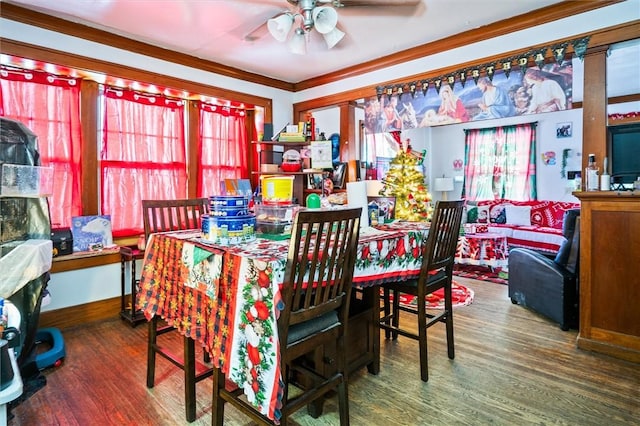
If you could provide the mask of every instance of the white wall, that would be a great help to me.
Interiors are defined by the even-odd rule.
[[[120,263],[116,263],[107,265],[51,274],[51,279],[48,285],[48,289],[51,295],[50,303],[42,308],[43,312],[49,311],[71,306],[79,305],[99,300],[115,297],[121,295]],[[127,290],[130,292],[130,285]]]
[[[538,199],[578,202],[571,194],[573,187],[569,181],[561,176],[562,151],[566,148],[572,150],[567,169],[581,171],[582,121],[582,109],[574,109],[552,113],[513,117],[507,119],[489,120],[433,127],[425,129],[417,129],[403,132],[403,138],[410,137],[415,150],[427,149],[427,165],[426,176],[429,183],[429,188],[433,188],[433,178],[442,176],[459,178],[454,184],[454,190],[447,195],[450,200],[461,196],[463,170],[454,171],[453,160],[464,160],[464,129],[484,128],[538,121],[537,136],[536,159]],[[572,122],[572,137],[556,138],[556,124]],[[556,153],[556,165],[544,165],[542,153],[552,151]],[[430,191],[434,200],[441,200],[441,194]]]

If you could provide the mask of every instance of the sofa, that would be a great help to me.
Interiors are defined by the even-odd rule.
[[[581,208],[579,203],[555,201],[516,201],[501,199],[470,202],[466,202],[466,214],[464,218],[467,224],[474,224],[478,233],[483,231],[500,234],[506,236],[509,248],[518,247],[526,248],[550,255],[555,255],[565,240],[562,229],[564,214],[568,210]]]

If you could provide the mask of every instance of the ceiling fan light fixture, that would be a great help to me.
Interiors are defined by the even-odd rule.
[[[282,42],[286,40],[289,33],[293,25],[294,21],[294,16],[289,13],[285,13],[274,18],[269,19],[267,22],[267,27],[269,32],[277,41]]]
[[[297,28],[289,41],[288,45],[291,52],[295,54],[302,55],[306,55],[306,34],[302,28]]]
[[[326,44],[328,48],[328,49],[332,49],[338,42],[340,42],[345,35],[346,34],[337,28],[334,28],[333,30],[323,35]]]
[[[313,18],[314,26],[317,31],[322,34],[326,34],[330,32],[335,29],[338,21],[338,16],[336,10],[330,7],[316,7],[312,13]]]

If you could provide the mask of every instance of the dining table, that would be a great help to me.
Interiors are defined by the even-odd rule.
[[[193,339],[209,353],[214,367],[221,369],[227,380],[242,388],[247,398],[259,412],[274,420],[278,421],[284,384],[279,361],[279,342],[277,334],[277,318],[283,306],[279,291],[283,283],[289,245],[289,239],[279,240],[261,238],[231,246],[217,245],[203,238],[198,229],[151,234],[143,259],[137,306],[148,320],[157,314],[182,334]],[[428,234],[428,223],[396,221],[372,227],[361,227],[353,277],[352,308],[355,321],[350,314],[347,342],[352,341],[347,358],[350,370],[366,366],[372,374],[379,372],[380,336],[377,324],[380,314],[378,284],[418,278],[422,261],[421,247]]]

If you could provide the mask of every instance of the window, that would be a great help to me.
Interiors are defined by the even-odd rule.
[[[536,123],[522,124],[492,128],[465,130],[465,173],[464,194],[468,200],[510,199],[516,201],[536,200],[535,146],[536,136]]]
[[[248,152],[248,145],[246,127],[246,115],[244,110],[234,108],[211,105],[199,102],[200,120],[200,130],[198,175],[198,196],[205,197],[215,194],[220,194],[221,186],[225,179],[239,179],[248,177],[248,168],[247,164]]]
[[[0,113],[7,117],[20,121],[38,136],[38,149],[41,165],[54,167],[54,177],[53,194],[49,200],[52,227],[70,226],[71,216],[81,215],[81,168],[80,88],[78,79],[54,75],[43,71],[14,69],[3,66],[0,81]]]
[[[184,100],[126,90],[107,87],[104,94],[104,118],[103,137],[100,158],[101,182],[101,214],[110,214],[114,236],[131,235],[143,230],[141,199],[176,199],[187,198],[187,172],[184,124]]]

